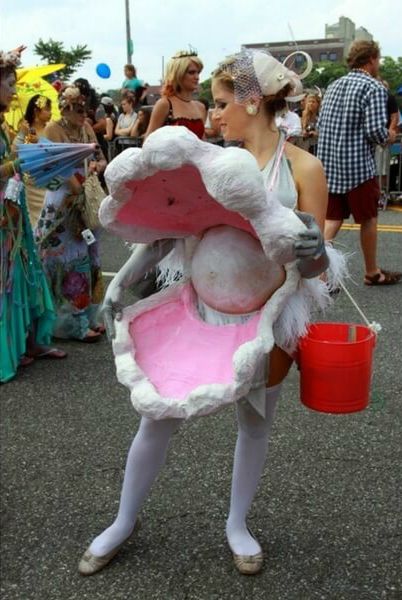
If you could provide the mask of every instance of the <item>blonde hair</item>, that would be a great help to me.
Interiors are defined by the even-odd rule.
[[[277,94],[268,96],[263,96],[261,102],[267,118],[271,121],[275,116],[278,111],[283,110],[286,105],[286,101],[285,98],[289,96],[292,88],[291,84],[286,84]],[[218,67],[212,74],[212,78],[213,82],[216,82],[223,86],[226,90],[232,93],[235,91],[234,82],[231,75],[222,67]]]
[[[170,59],[166,67],[164,84],[162,90],[162,95],[167,96],[173,96],[181,91],[181,84],[188,68],[193,62],[201,72],[203,68],[203,63],[196,54],[186,51],[179,51]]]
[[[314,93],[308,93],[305,98],[305,103],[301,119],[302,124],[302,128],[305,129],[309,123],[312,117],[317,116],[320,109],[321,103],[321,99],[319,95]],[[317,102],[317,110],[315,115],[308,106],[308,100],[312,98]]]

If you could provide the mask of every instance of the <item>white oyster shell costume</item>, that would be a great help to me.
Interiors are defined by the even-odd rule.
[[[141,149],[128,149],[116,157],[107,168],[105,175],[110,194],[102,203],[99,214],[102,226],[130,242],[147,243],[169,238],[178,240],[175,250],[161,262],[161,269],[172,275],[170,284],[159,292],[124,309],[122,321],[116,322],[116,336],[113,344],[118,380],[130,388],[132,403],[139,413],[154,419],[171,417],[184,418],[210,413],[241,398],[257,385],[263,385],[261,374],[266,357],[275,343],[291,351],[295,349],[298,339],[305,331],[312,307],[326,307],[329,301],[329,286],[318,279],[302,280],[294,260],[293,245],[305,226],[293,211],[280,203],[273,192],[268,192],[255,158],[247,151],[237,148],[223,148],[201,141],[185,127],[164,127],[151,134]],[[259,307],[229,315],[226,324],[215,325],[201,316],[207,299],[196,293],[210,290],[213,297],[220,288],[222,296],[243,298],[237,290],[244,280],[236,269],[236,248],[245,281],[256,273],[245,268],[245,257],[254,242],[260,249],[257,263],[261,273],[278,272],[284,273],[280,284]],[[237,273],[232,283],[221,276],[226,266]],[[222,244],[225,239],[234,240],[225,257]],[[328,250],[330,262],[339,266],[335,251]],[[177,271],[182,275],[177,282]]]

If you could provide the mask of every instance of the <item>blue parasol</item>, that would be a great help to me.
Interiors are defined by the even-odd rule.
[[[21,162],[20,168],[23,173],[28,173],[34,180],[35,185],[39,187],[45,187],[54,177],[66,179],[72,176],[77,166],[81,165],[85,159],[93,155],[98,145],[94,143],[55,143],[50,141],[45,138],[41,138],[38,143],[30,144],[21,144],[17,145],[17,152]]]

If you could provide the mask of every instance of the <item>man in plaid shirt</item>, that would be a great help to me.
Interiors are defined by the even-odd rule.
[[[356,223],[360,224],[360,240],[365,263],[365,273],[364,284],[369,285],[387,285],[397,283],[401,277],[401,273],[387,271],[379,268],[376,261],[377,245],[377,216],[380,191],[376,176],[375,157],[375,146],[393,142],[387,127],[387,93],[384,87],[376,78],[379,73],[380,50],[377,44],[371,41],[359,40],[352,43],[347,59],[350,72],[330,85],[325,94],[319,117],[318,157],[322,162],[327,176],[329,191],[328,207],[325,228],[325,238],[330,241],[335,237],[341,226],[344,219],[352,215]]]

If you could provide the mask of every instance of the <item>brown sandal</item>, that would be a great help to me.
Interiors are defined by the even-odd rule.
[[[397,272],[393,272],[381,269],[378,273],[372,276],[366,275],[364,279],[364,284],[368,286],[373,286],[392,285],[398,283],[401,278],[402,273]]]

